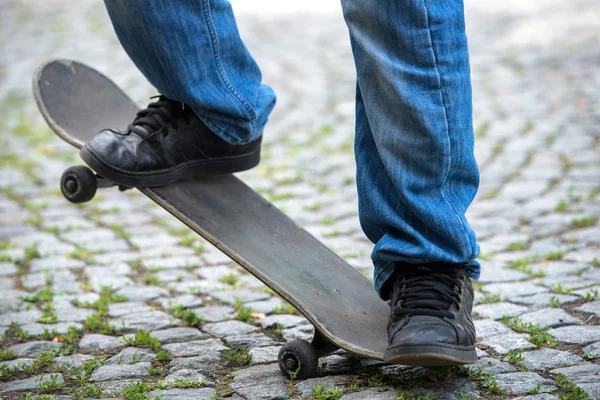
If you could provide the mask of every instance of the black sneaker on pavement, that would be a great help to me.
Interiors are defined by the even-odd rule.
[[[105,129],[99,133],[80,150],[80,156],[94,171],[105,178],[125,186],[140,187],[160,186],[169,184],[179,180],[207,174],[233,173],[249,169],[257,165],[260,159],[261,137],[247,144],[239,145],[230,144],[209,130],[190,108],[181,103],[170,100],[163,96],[159,96],[158,100],[139,112],[132,123],[123,131],[112,129]]]
[[[450,264],[426,264],[415,266],[398,265],[398,271],[390,295],[390,320],[388,326],[388,346],[384,355],[384,361],[389,363],[424,366],[447,366],[476,363],[477,359],[475,346],[476,332],[471,318],[474,296],[472,284],[462,265]]]

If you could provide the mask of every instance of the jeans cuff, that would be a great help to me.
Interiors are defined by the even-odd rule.
[[[219,124],[208,117],[194,110],[194,112],[199,119],[215,134],[227,142],[235,145],[246,144],[258,138],[260,134],[257,135],[251,128],[250,130],[228,124],[227,124],[227,129],[225,129]],[[239,139],[244,138],[246,139]]]
[[[375,265],[375,272],[374,281],[375,289],[382,300],[387,301],[389,293],[382,293],[382,289],[389,278],[391,277],[395,270],[394,262],[382,262],[377,264],[379,265]]]

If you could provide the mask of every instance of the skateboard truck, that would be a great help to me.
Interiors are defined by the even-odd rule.
[[[96,174],[89,168],[85,166],[74,166],[65,170],[61,177],[60,184],[61,192],[66,199],[73,203],[84,203],[90,201],[95,195],[98,188],[104,188],[118,186],[120,191],[124,191],[131,188],[115,183]]]

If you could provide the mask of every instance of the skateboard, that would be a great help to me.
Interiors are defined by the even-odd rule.
[[[359,355],[382,360],[387,342],[386,325],[390,308],[378,298],[370,281],[269,202],[232,174],[206,176],[161,187],[138,189],[224,253],[297,309],[314,327],[314,336],[311,342],[296,339],[285,344],[280,349],[278,361],[283,374],[296,379],[304,379],[315,375],[319,359],[341,348]],[[102,129],[125,127],[132,121],[139,108],[116,84],[99,72],[81,63],[69,60],[53,60],[40,66],[33,77],[33,95],[40,111],[49,126],[59,137],[78,149]],[[83,165],[66,169],[61,178],[61,189],[65,197],[72,202],[84,202],[92,199],[98,188],[105,188],[119,185],[102,178]]]

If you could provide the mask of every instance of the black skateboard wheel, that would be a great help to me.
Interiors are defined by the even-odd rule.
[[[303,340],[297,339],[284,344],[278,353],[279,366],[282,372],[291,379],[298,380],[306,379],[311,377],[316,373],[318,366],[318,359],[316,351],[313,345]]]
[[[93,171],[85,166],[73,166],[64,171],[61,177],[60,185],[63,196],[72,203],[82,203],[90,201],[94,196],[97,190],[97,180]]]

